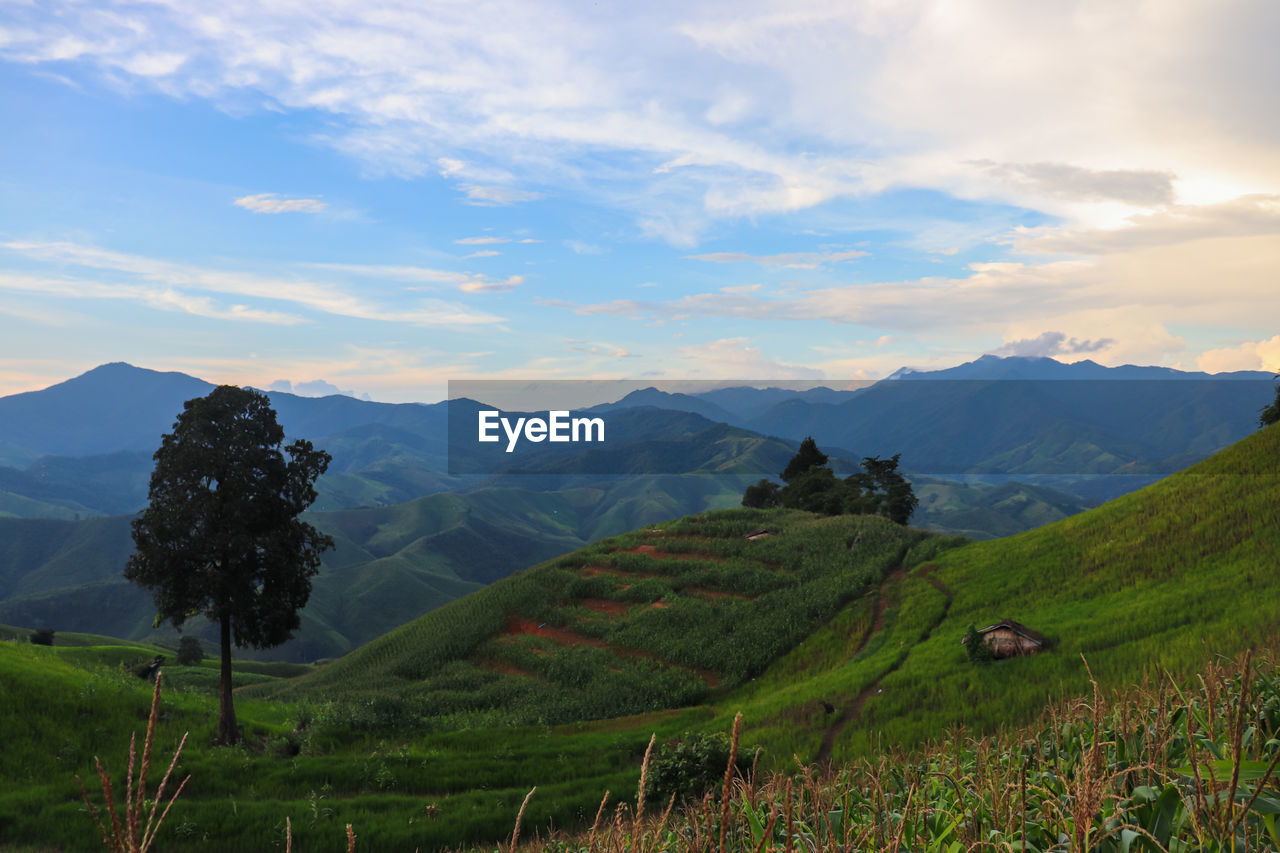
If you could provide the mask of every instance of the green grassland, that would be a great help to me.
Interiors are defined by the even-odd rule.
[[[345,823],[354,823],[363,849],[427,849],[497,841],[508,833],[525,792],[539,786],[524,817],[527,830],[588,825],[605,789],[619,802],[635,796],[640,759],[651,732],[663,742],[691,730],[727,730],[734,713],[744,713],[743,753],[760,748],[763,768],[793,768],[793,760],[842,766],[887,747],[936,742],[953,758],[972,736],[1030,722],[1064,697],[1088,694],[1090,669],[1103,689],[1125,688],[1168,671],[1187,684],[1212,654],[1231,655],[1279,636],[1280,428],[1273,427],[1147,489],[1028,533],[978,544],[907,529],[870,517],[821,518],[790,511],[725,510],[646,527],[547,561],[432,612],[322,667],[303,673],[252,672],[236,696],[246,745],[212,749],[216,703],[202,674],[167,696],[161,749],[170,749],[183,729],[193,734],[180,765],[194,777],[163,831],[165,849],[256,849],[280,843],[286,815],[305,848],[337,846]],[[63,649],[0,642],[0,729],[8,738],[0,759],[0,843],[47,843],[59,849],[82,849],[95,838],[75,791],[73,774],[89,775],[94,753],[120,768],[128,732],[141,727],[148,687],[126,670],[156,652],[144,643],[112,649],[93,642]],[[1041,631],[1054,642],[1040,655],[987,665],[968,664],[960,642],[966,628],[1008,616]],[[909,814],[910,762],[906,757],[879,811]],[[762,526],[771,535],[749,542],[744,534]],[[931,832],[927,810],[913,832]],[[1036,784],[1051,792],[1055,777],[1041,776]],[[943,771],[919,771],[919,786]],[[974,764],[964,777],[984,783]]]
[[[603,788],[633,798],[637,780],[635,769],[654,726],[673,734],[706,721],[707,712],[694,710],[659,718],[610,721],[593,729],[542,726],[429,734],[384,726],[359,703],[276,703],[237,698],[237,712],[246,737],[238,748],[216,748],[216,682],[202,676],[210,669],[166,666],[164,688],[151,776],[153,786],[184,732],[191,733],[174,774],[192,777],[164,826],[158,842],[163,850],[283,849],[285,817],[290,819],[297,849],[327,849],[350,822],[360,827],[361,849],[426,849],[494,838],[512,818],[525,792],[536,784],[547,796],[526,814],[540,826],[575,824],[589,819]],[[0,641],[0,728],[6,740],[0,754],[0,847],[28,843],[41,849],[86,850],[100,843],[75,786],[77,774],[91,790],[98,790],[92,759],[100,755],[116,786],[122,786],[129,733],[144,730],[152,686],[128,671],[135,660],[149,660],[154,648],[121,644],[59,648]],[[239,681],[258,683],[276,676],[252,672],[246,663]]]
[[[911,570],[880,589],[881,604],[863,601],[818,631],[751,685],[730,697],[721,707],[743,710],[752,725],[751,739],[782,753],[842,758],[865,753],[877,743],[912,743],[941,738],[955,725],[977,732],[1031,719],[1052,699],[1087,689],[1086,659],[1098,681],[1108,686],[1130,684],[1155,671],[1189,674],[1211,653],[1232,654],[1280,636],[1280,573],[1280,430],[1270,427],[1191,468],[1093,510],[1023,534],[926,555],[927,543],[908,560]],[[1055,643],[1046,653],[987,666],[968,665],[960,641],[968,626],[988,624],[1010,616],[1048,636]],[[870,637],[860,633],[877,606],[883,606],[882,625]],[[865,639],[865,645],[852,657],[840,653]],[[824,701],[837,709],[828,716],[820,704]]]

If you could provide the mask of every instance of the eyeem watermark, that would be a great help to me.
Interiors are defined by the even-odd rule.
[[[501,433],[505,435],[507,443],[505,452],[512,453],[521,438],[534,443],[546,441],[554,443],[580,443],[605,442],[605,423],[603,417],[573,417],[569,410],[548,411],[547,419],[539,417],[516,417],[514,421],[495,410],[479,410],[477,414],[478,424],[478,441],[482,443],[494,443],[502,441]]]

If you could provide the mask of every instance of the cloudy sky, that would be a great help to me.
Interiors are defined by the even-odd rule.
[[[42,387],[111,360],[191,373],[210,380],[317,392],[337,388],[391,401],[440,399],[446,379],[469,377],[875,378],[902,366],[947,367],[989,352],[1209,370],[1280,369],[1280,50],[1280,4],[1272,2],[819,2],[539,3],[225,0],[219,3],[2,0],[0,25],[0,394]]]

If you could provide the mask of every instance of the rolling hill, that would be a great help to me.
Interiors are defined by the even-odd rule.
[[[520,569],[605,536],[704,507],[733,505],[739,497],[739,482],[716,476],[621,478],[547,492],[500,487],[481,488],[462,494],[436,494],[395,505],[310,513],[312,522],[335,538],[337,548],[325,554],[296,638],[277,648],[244,654],[264,659],[307,661],[339,655],[434,608]],[[132,550],[128,515],[80,520],[0,518],[0,622],[141,639],[173,640],[171,628],[153,631],[154,608],[148,594],[123,579],[122,570]],[[186,630],[212,639],[212,629],[196,619]]]
[[[298,680],[250,691],[291,699],[323,695],[382,701],[446,725],[588,719],[712,701],[721,727],[738,708],[747,716],[749,739],[780,758],[826,759],[866,752],[874,742],[911,743],[939,737],[955,725],[978,731],[1031,719],[1055,696],[1086,691],[1089,667],[1104,686],[1122,686],[1162,670],[1186,675],[1212,654],[1228,655],[1277,638],[1280,548],[1280,427],[1272,427],[1148,488],[1063,520],[1005,539],[966,544],[865,517],[818,518],[789,511],[732,510],[697,516],[618,536],[512,576],[417,620]],[[967,663],[960,641],[969,625],[990,623],[1009,616],[1051,637],[1049,652],[988,666]],[[743,535],[760,526],[772,535],[750,542]]]
[[[701,514],[605,540],[487,587],[330,663],[284,682],[248,672],[236,702],[251,741],[244,750],[210,749],[214,699],[207,670],[185,674],[192,691],[168,695],[158,732],[162,751],[192,730],[182,765],[194,777],[161,837],[165,846],[246,849],[280,837],[284,818],[291,818],[297,844],[330,846],[349,822],[369,849],[493,849],[534,785],[525,827],[587,828],[606,789],[614,802],[633,802],[648,735],[670,744],[692,732],[726,731],[736,711],[745,717],[740,751],[788,774],[759,788],[776,807],[784,784],[797,783],[796,814],[835,821],[832,794],[872,832],[885,808],[914,816],[911,831],[947,845],[1009,839],[1030,827],[1040,850],[1061,843],[1066,806],[1106,833],[1119,811],[1083,805],[1097,744],[1106,795],[1157,836],[1195,840],[1201,830],[1161,816],[1195,805],[1182,730],[1193,725],[1203,767],[1223,767],[1239,732],[1233,671],[1205,659],[1277,643],[1280,427],[1272,427],[1138,493],[1017,536],[971,545],[861,517],[822,519],[795,512],[736,510]],[[121,755],[128,731],[145,717],[145,687],[117,666],[150,654],[149,648],[89,638],[69,649],[0,643],[4,731],[26,733],[0,755],[0,838],[76,850],[97,841],[75,793],[74,773],[88,774],[92,755]],[[1010,616],[1047,634],[1051,647],[1037,656],[983,665],[968,663],[959,643],[966,627]],[[1245,770],[1256,781],[1277,726],[1274,658],[1256,673],[1254,701],[1239,703],[1263,735],[1247,743]],[[748,785],[731,807],[738,840],[754,832],[770,807]],[[1089,669],[1105,694],[1118,687],[1130,693],[1104,721],[1086,705],[1056,705],[1064,697],[1089,696]],[[1269,793],[1254,802],[1258,845],[1273,813]],[[1013,796],[1022,778],[1028,787],[1027,812]],[[683,706],[624,718],[622,710]],[[924,753],[896,748],[924,741],[937,745]],[[820,772],[828,760],[840,769],[834,780]],[[697,809],[685,831],[705,824]],[[1040,716],[1035,729],[1009,728]],[[999,742],[977,737],[1001,729]],[[771,535],[747,539],[760,526]]]

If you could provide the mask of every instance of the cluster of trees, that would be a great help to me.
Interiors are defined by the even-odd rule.
[[[1269,405],[1263,408],[1260,413],[1260,426],[1265,428],[1280,421],[1280,386],[1277,386],[1275,400]]]
[[[760,508],[780,506],[805,510],[826,515],[851,514],[878,514],[905,526],[919,502],[909,482],[897,471],[900,453],[885,460],[875,456],[863,458],[860,470],[843,479],[837,478],[828,464],[828,457],[817,446],[812,437],[807,437],[780,476],[785,486],[763,478],[747,488],[742,499],[743,506]]]

